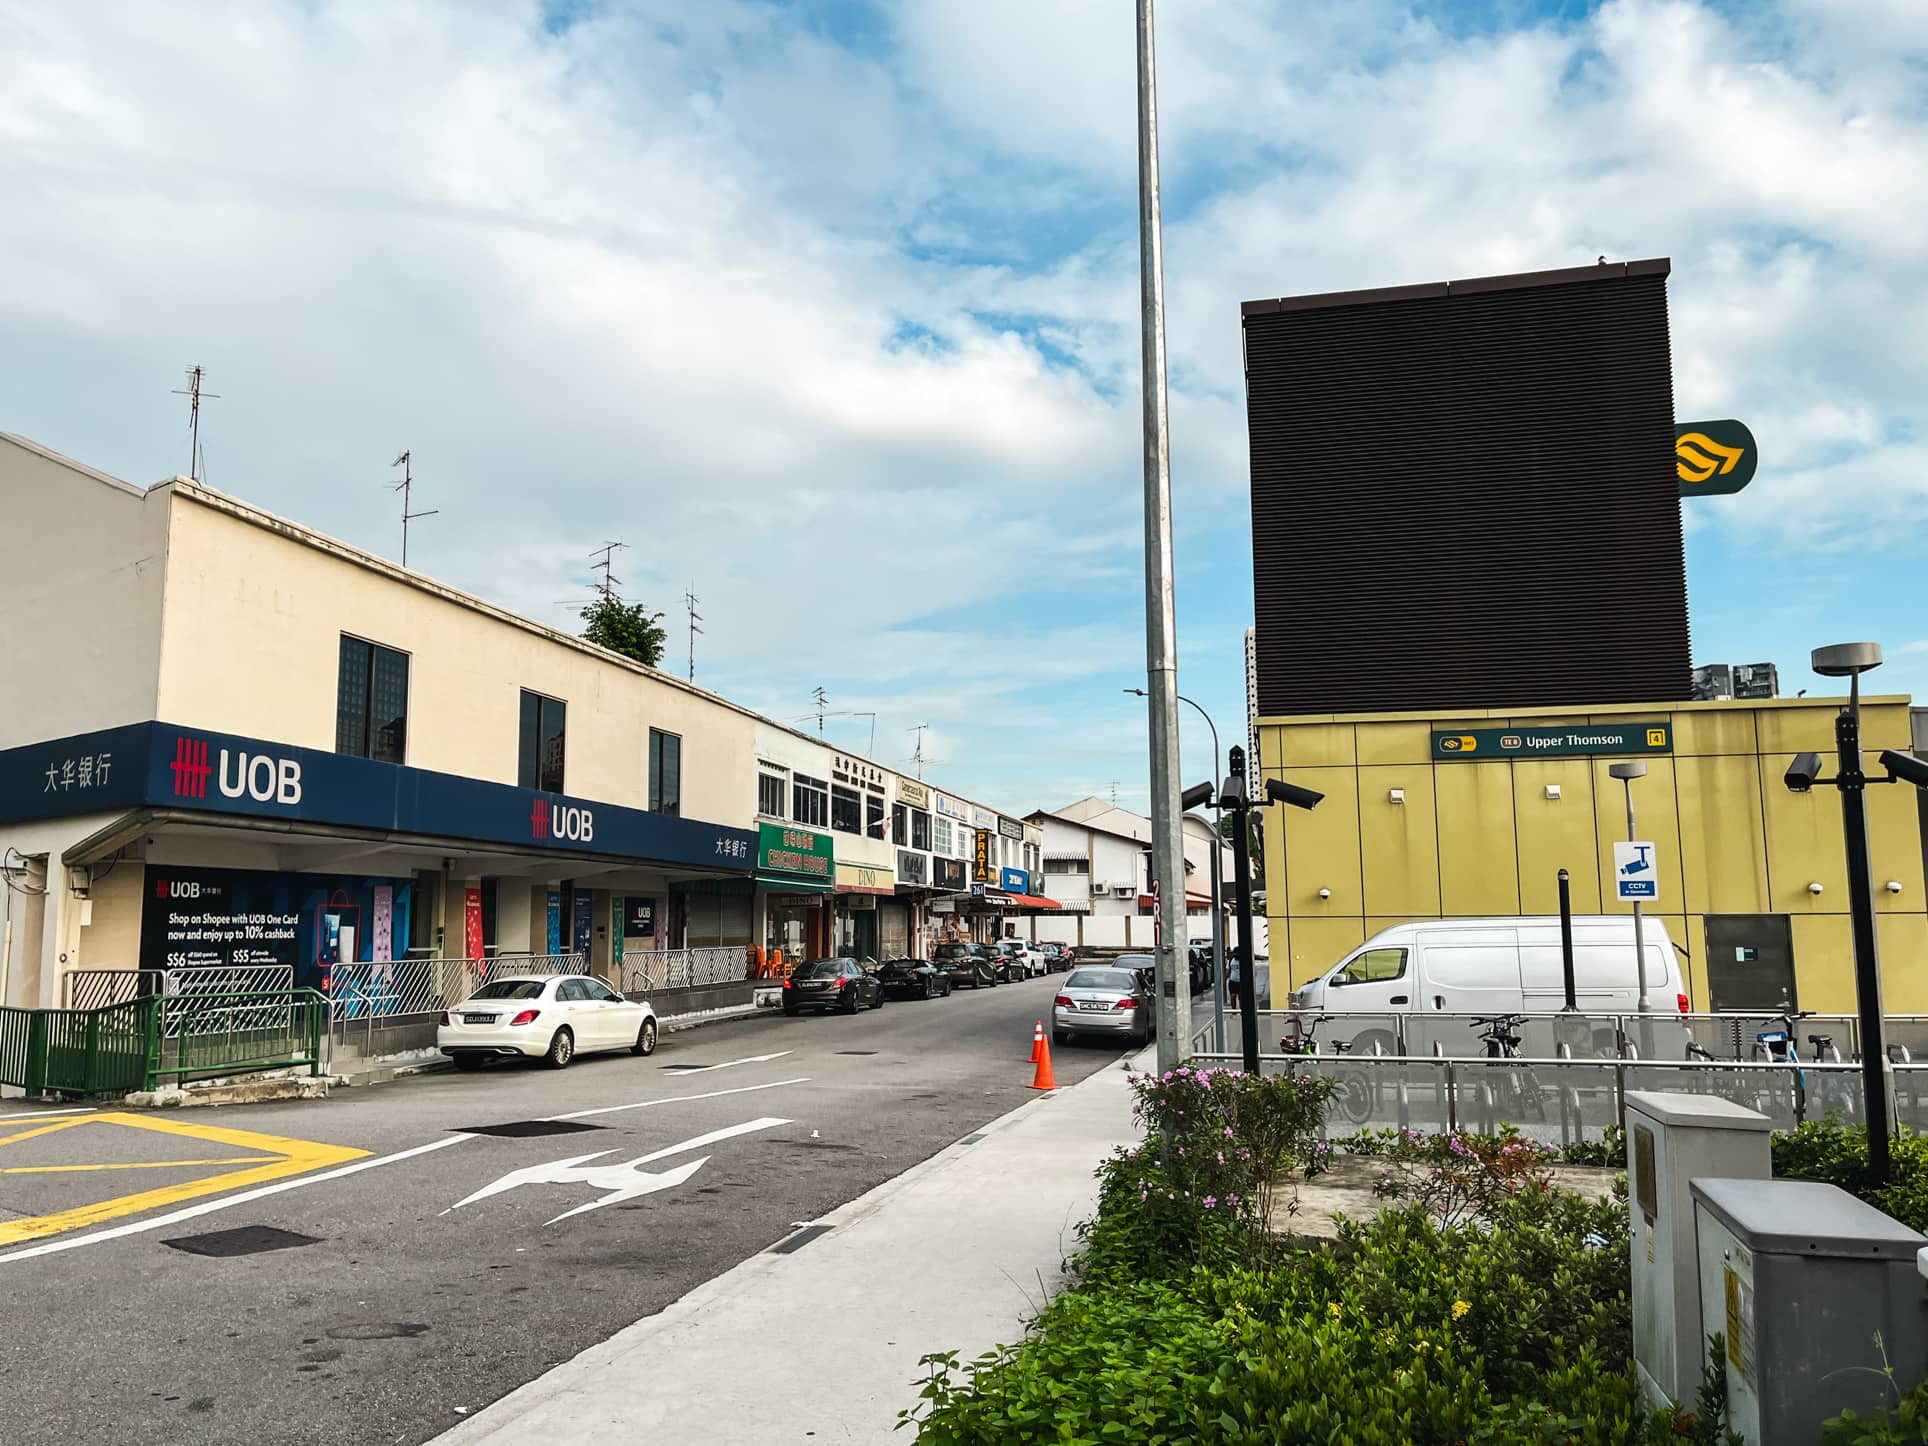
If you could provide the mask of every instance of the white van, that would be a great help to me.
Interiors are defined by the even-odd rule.
[[[1397,925],[1377,933],[1321,977],[1306,984],[1292,995],[1294,1009],[1353,1015],[1493,1015],[1550,1013],[1565,1007],[1561,928],[1556,917],[1442,919]],[[1640,986],[1631,916],[1587,916],[1572,919],[1577,1008],[1590,1016],[1638,1013]],[[1643,920],[1649,1012],[1677,1018],[1691,1008],[1673,946],[1661,919]],[[1393,1052],[1394,1021],[1387,1018],[1379,1028],[1341,1029],[1324,1035],[1333,1042],[1350,1036],[1354,1050]],[[1408,1049],[1416,1037],[1408,1020]]]

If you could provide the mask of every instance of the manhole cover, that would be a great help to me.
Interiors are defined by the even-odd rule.
[[[596,1130],[599,1126],[564,1120],[531,1120],[486,1126],[457,1128],[453,1133],[517,1138],[556,1135]]]
[[[873,1056],[879,1053],[874,1050],[843,1050],[835,1053],[846,1056]]]
[[[162,1240],[163,1245],[187,1253],[210,1257],[235,1257],[283,1249],[297,1248],[319,1243],[320,1238],[272,1227],[249,1226],[199,1235]]]

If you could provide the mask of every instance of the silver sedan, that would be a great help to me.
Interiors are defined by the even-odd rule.
[[[1077,1035],[1104,1035],[1144,1042],[1152,1033],[1152,996],[1144,986],[1142,973],[1120,960],[1120,966],[1089,965],[1077,967],[1068,974],[1053,1004],[1053,1040],[1061,1046]]]

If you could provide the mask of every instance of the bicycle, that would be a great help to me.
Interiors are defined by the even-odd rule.
[[[1780,1026],[1757,1031],[1754,1055],[1771,1063],[1791,1066],[1794,1118],[1797,1126],[1806,1122],[1810,1090],[1796,1038],[1798,1021],[1812,1016],[1812,1011],[1782,1012],[1775,1017]],[[1855,1112],[1851,1089],[1844,1097],[1833,1081],[1823,1074],[1817,1081],[1816,1097],[1824,1102],[1823,1115],[1843,1114],[1851,1118]],[[1814,1033],[1806,1037],[1812,1051],[1811,1062],[1841,1064],[1842,1058],[1830,1034]]]
[[[1530,1068],[1485,1071],[1481,1083],[1481,1107],[1487,1133],[1501,1123],[1547,1122],[1545,1098],[1536,1075]],[[1494,1059],[1520,1059],[1520,1027],[1526,1023],[1526,1015],[1509,1015],[1474,1018],[1471,1023],[1485,1044],[1485,1058]]]
[[[1334,1069],[1331,1074],[1337,1085],[1333,1103],[1349,1123],[1362,1126],[1373,1117],[1379,1101],[1379,1081],[1369,1071],[1357,1069]],[[1288,1056],[1317,1056],[1321,1054],[1315,1032],[1325,1016],[1312,1016],[1296,1037],[1287,1036],[1280,1039],[1281,1050]],[[1351,1041],[1334,1039],[1328,1042],[1332,1055],[1345,1055],[1351,1051]]]

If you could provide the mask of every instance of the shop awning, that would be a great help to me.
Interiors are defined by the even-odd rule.
[[[821,879],[811,880],[766,873],[759,873],[754,876],[757,887],[771,891],[804,894],[819,894],[833,892],[833,884]]]
[[[1186,897],[1187,907],[1209,909],[1212,902],[1210,897],[1206,895],[1188,893]],[[1138,903],[1141,908],[1149,909],[1155,907],[1158,901],[1153,895],[1141,893],[1138,897]]]
[[[996,893],[987,893],[986,898],[989,903],[1002,906],[1056,911],[1065,907],[1058,902],[1043,895],[1020,895]]]

